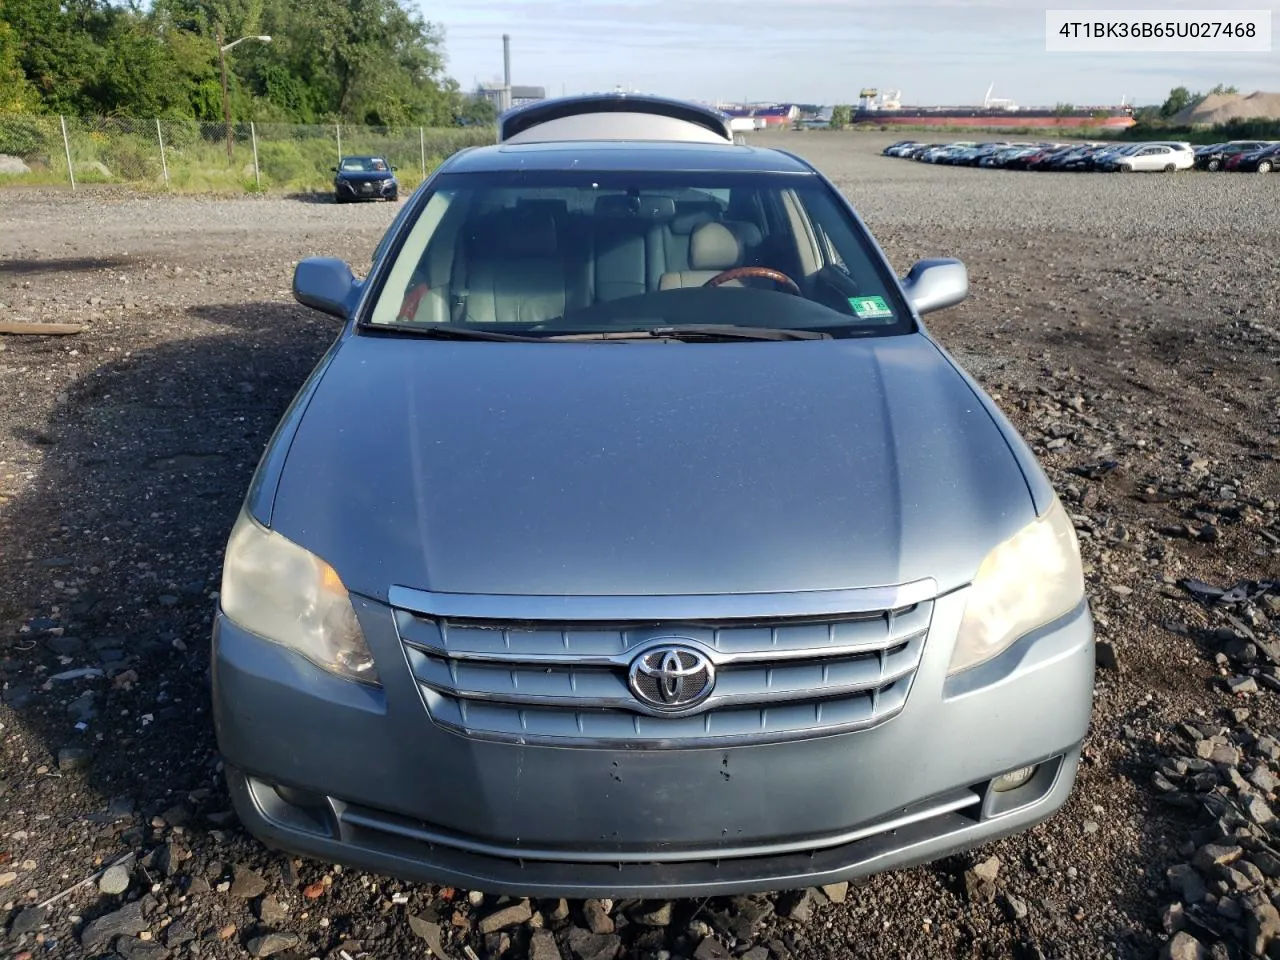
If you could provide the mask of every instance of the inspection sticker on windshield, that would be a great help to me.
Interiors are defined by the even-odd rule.
[[[863,319],[892,318],[894,314],[883,297],[878,296],[848,297],[849,304],[858,318]]]

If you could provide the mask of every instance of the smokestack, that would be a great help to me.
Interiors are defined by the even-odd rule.
[[[512,108],[512,95],[510,61],[510,39],[509,34],[503,33],[504,82],[500,98],[499,112],[504,112]]]

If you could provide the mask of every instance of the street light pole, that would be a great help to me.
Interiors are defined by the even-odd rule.
[[[233,151],[233,144],[226,61],[226,53],[238,44],[248,40],[256,40],[266,43],[270,43],[272,38],[266,35],[250,36],[241,37],[229,43],[223,44],[222,26],[218,26],[216,35],[219,52],[224,119],[228,160],[232,161]]]

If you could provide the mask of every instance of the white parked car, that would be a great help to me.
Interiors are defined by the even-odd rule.
[[[1183,148],[1181,144],[1149,144],[1140,149],[1114,160],[1114,169],[1123,172],[1148,171],[1158,171],[1171,172],[1188,169],[1194,167],[1194,155],[1190,147]]]

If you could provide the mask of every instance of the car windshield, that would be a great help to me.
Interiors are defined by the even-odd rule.
[[[340,170],[345,173],[356,173],[379,172],[387,170],[387,164],[383,159],[375,157],[348,157],[341,160]]]
[[[361,325],[433,334],[432,326],[544,337],[581,333],[648,331],[682,325],[821,331],[834,336],[905,333],[915,329],[911,313],[865,231],[823,179],[810,174],[742,172],[601,172],[562,170],[444,174],[407,215],[412,224],[401,242],[390,245]]]

